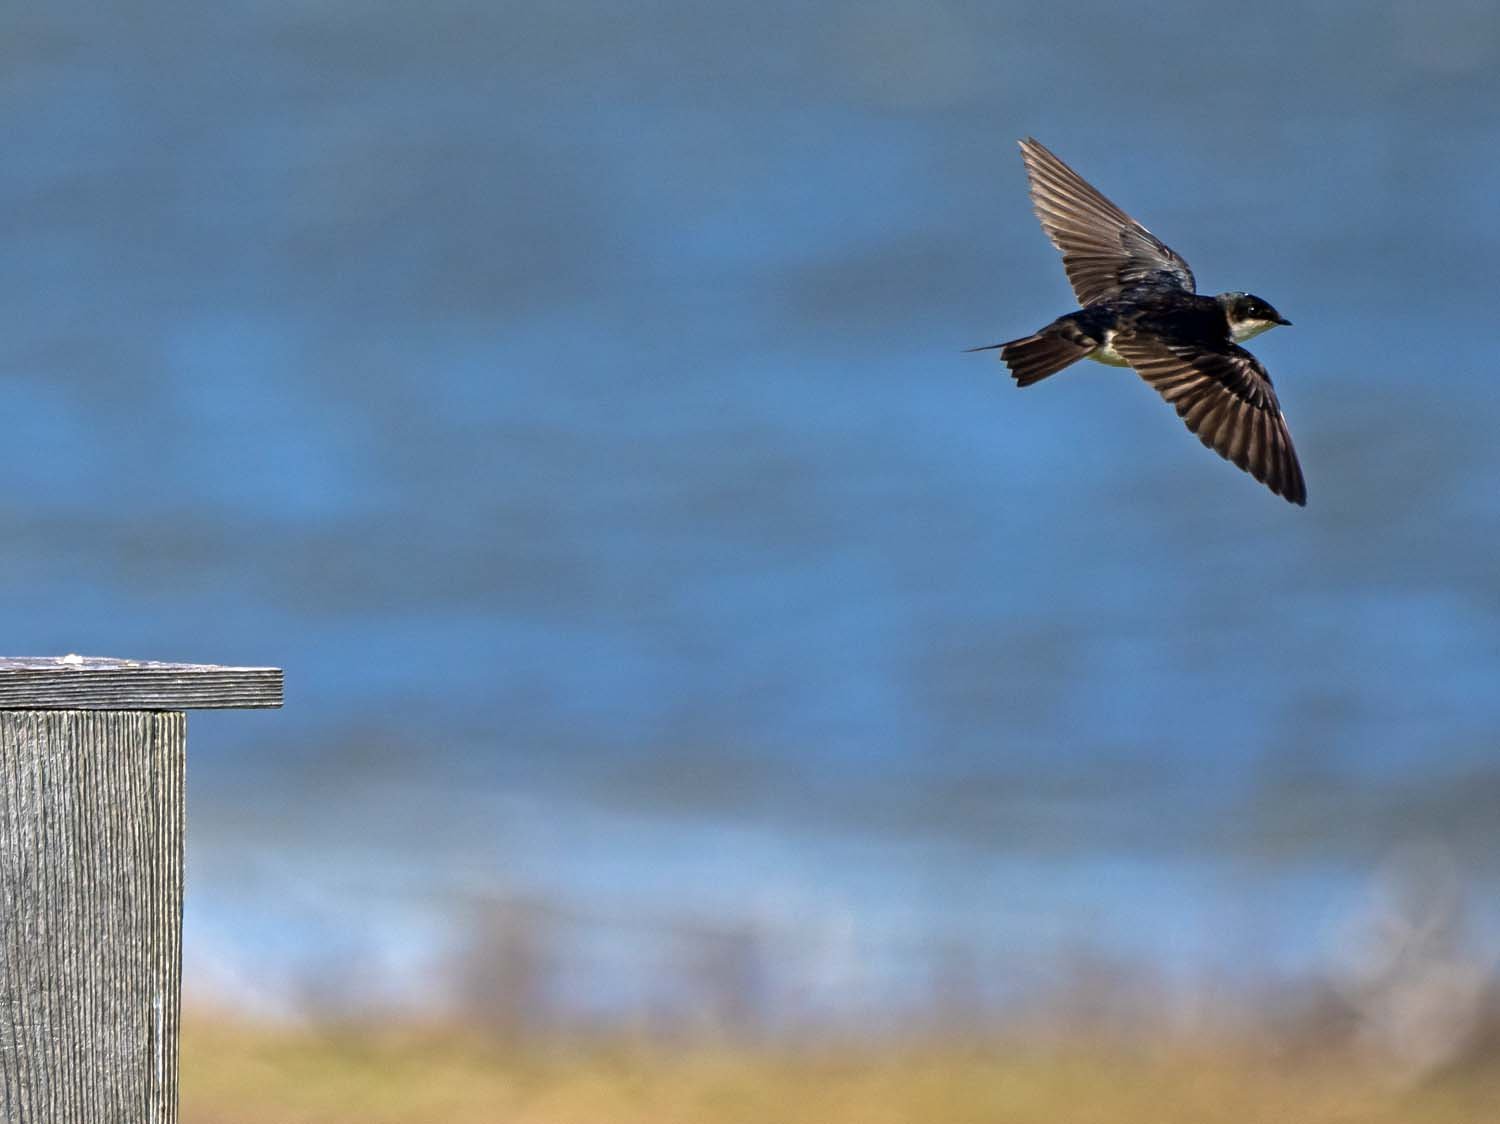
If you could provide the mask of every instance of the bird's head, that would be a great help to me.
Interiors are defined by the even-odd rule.
[[[1290,321],[1281,316],[1274,307],[1259,297],[1239,290],[1219,294],[1216,298],[1223,308],[1234,340],[1240,342],[1251,338],[1279,325],[1290,325]]]

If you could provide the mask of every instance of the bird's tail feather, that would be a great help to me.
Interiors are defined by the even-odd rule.
[[[1026,387],[1054,374],[1088,355],[1093,348],[1050,333],[1043,332],[986,348],[977,348],[972,350],[998,349],[1018,386]]]

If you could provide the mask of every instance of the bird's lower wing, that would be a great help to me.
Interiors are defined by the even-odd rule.
[[[1213,349],[1150,337],[1120,334],[1114,339],[1114,349],[1174,407],[1187,426],[1203,443],[1290,502],[1305,506],[1306,486],[1286,423],[1268,375],[1252,354],[1232,343]]]

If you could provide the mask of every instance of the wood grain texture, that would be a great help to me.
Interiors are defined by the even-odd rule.
[[[178,713],[17,710],[0,712],[0,1108],[6,1124],[99,1124],[105,1122],[172,1124],[177,1120],[177,1050],[180,1002],[185,740],[185,715]]]
[[[283,700],[283,672],[279,668],[233,667],[67,656],[56,658],[0,658],[0,709],[168,710],[281,707]]]

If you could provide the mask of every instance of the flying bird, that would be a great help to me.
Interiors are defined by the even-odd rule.
[[[1094,188],[1037,140],[1028,137],[1019,143],[1030,182],[1030,197],[1044,232],[1063,256],[1063,265],[1081,308],[1022,338],[972,351],[997,349],[1019,387],[1030,386],[1086,357],[1106,365],[1131,367],[1166,400],[1203,443],[1290,502],[1305,506],[1307,487],[1270,377],[1261,363],[1238,343],[1289,321],[1265,300],[1240,290],[1200,296],[1188,262]]]

